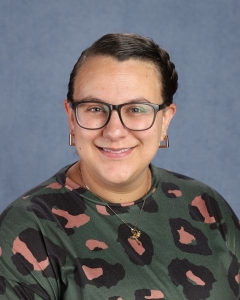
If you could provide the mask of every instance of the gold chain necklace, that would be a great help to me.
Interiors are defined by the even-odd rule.
[[[106,204],[109,209],[113,212],[115,216],[119,218],[131,231],[131,235],[130,238],[134,240],[139,244],[141,244],[139,240],[137,239],[139,239],[141,235],[141,231],[136,228],[138,223],[140,219],[141,213],[145,204],[146,198],[145,198],[137,216],[136,222],[135,223],[133,227],[132,227],[123,220],[110,206],[107,201],[103,199],[91,191],[91,190],[85,182],[81,171],[80,160],[78,164],[78,169],[80,177],[82,180],[86,189],[93,193],[96,196],[104,203]],[[149,189],[150,177],[149,171],[148,174],[147,189],[145,195],[146,196]]]

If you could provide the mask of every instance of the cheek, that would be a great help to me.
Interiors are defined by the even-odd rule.
[[[156,130],[152,130],[151,135],[150,133],[143,139],[142,140],[142,146],[143,144],[142,150],[142,154],[143,160],[148,161],[149,164],[153,159],[158,151],[160,140],[159,138]]]
[[[158,142],[161,138],[162,134],[162,118],[158,117],[160,118],[156,118],[155,122],[152,128],[151,127],[152,131],[152,135],[151,133],[152,139],[156,139]]]
[[[75,129],[75,135],[76,147],[78,151],[84,152],[90,152],[90,148],[92,148],[94,144],[94,142],[100,135],[101,137],[101,132],[98,130],[90,130],[84,129],[78,126],[79,127]]]
[[[81,127],[77,124],[75,124],[75,131],[76,137],[80,140],[92,140],[97,136],[99,135],[99,130],[88,130]]]
[[[141,135],[141,138],[139,135],[139,138],[145,146],[147,148],[151,149],[158,148],[159,143],[161,138],[161,129],[154,126],[150,129],[144,132],[145,133]]]

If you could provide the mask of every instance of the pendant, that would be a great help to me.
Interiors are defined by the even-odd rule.
[[[141,235],[141,231],[139,231],[135,228],[131,228],[131,230],[132,236],[129,238],[136,240],[139,245],[140,243],[138,239]]]

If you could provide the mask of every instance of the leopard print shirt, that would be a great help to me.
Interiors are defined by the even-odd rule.
[[[78,185],[65,176],[68,165],[51,178],[14,201],[1,215],[0,224],[0,299],[54,300],[58,299],[71,300],[141,300],[146,299],[179,300],[183,299],[196,300],[208,299],[215,300],[240,300],[239,282],[240,250],[240,227],[238,219],[227,203],[217,192],[205,185],[191,178],[151,166],[152,178],[152,188],[145,197],[145,203],[137,227],[141,234],[138,240],[131,238],[131,231],[144,199],[122,205],[118,204],[111,204],[111,209],[91,192]],[[112,210],[120,216],[124,223],[114,214]]]

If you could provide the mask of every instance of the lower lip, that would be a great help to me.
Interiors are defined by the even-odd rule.
[[[116,158],[114,159],[124,158],[130,154],[134,149],[135,148],[130,148],[126,151],[122,152],[115,152],[105,151],[101,148],[98,148],[99,150],[105,157],[110,158]]]

